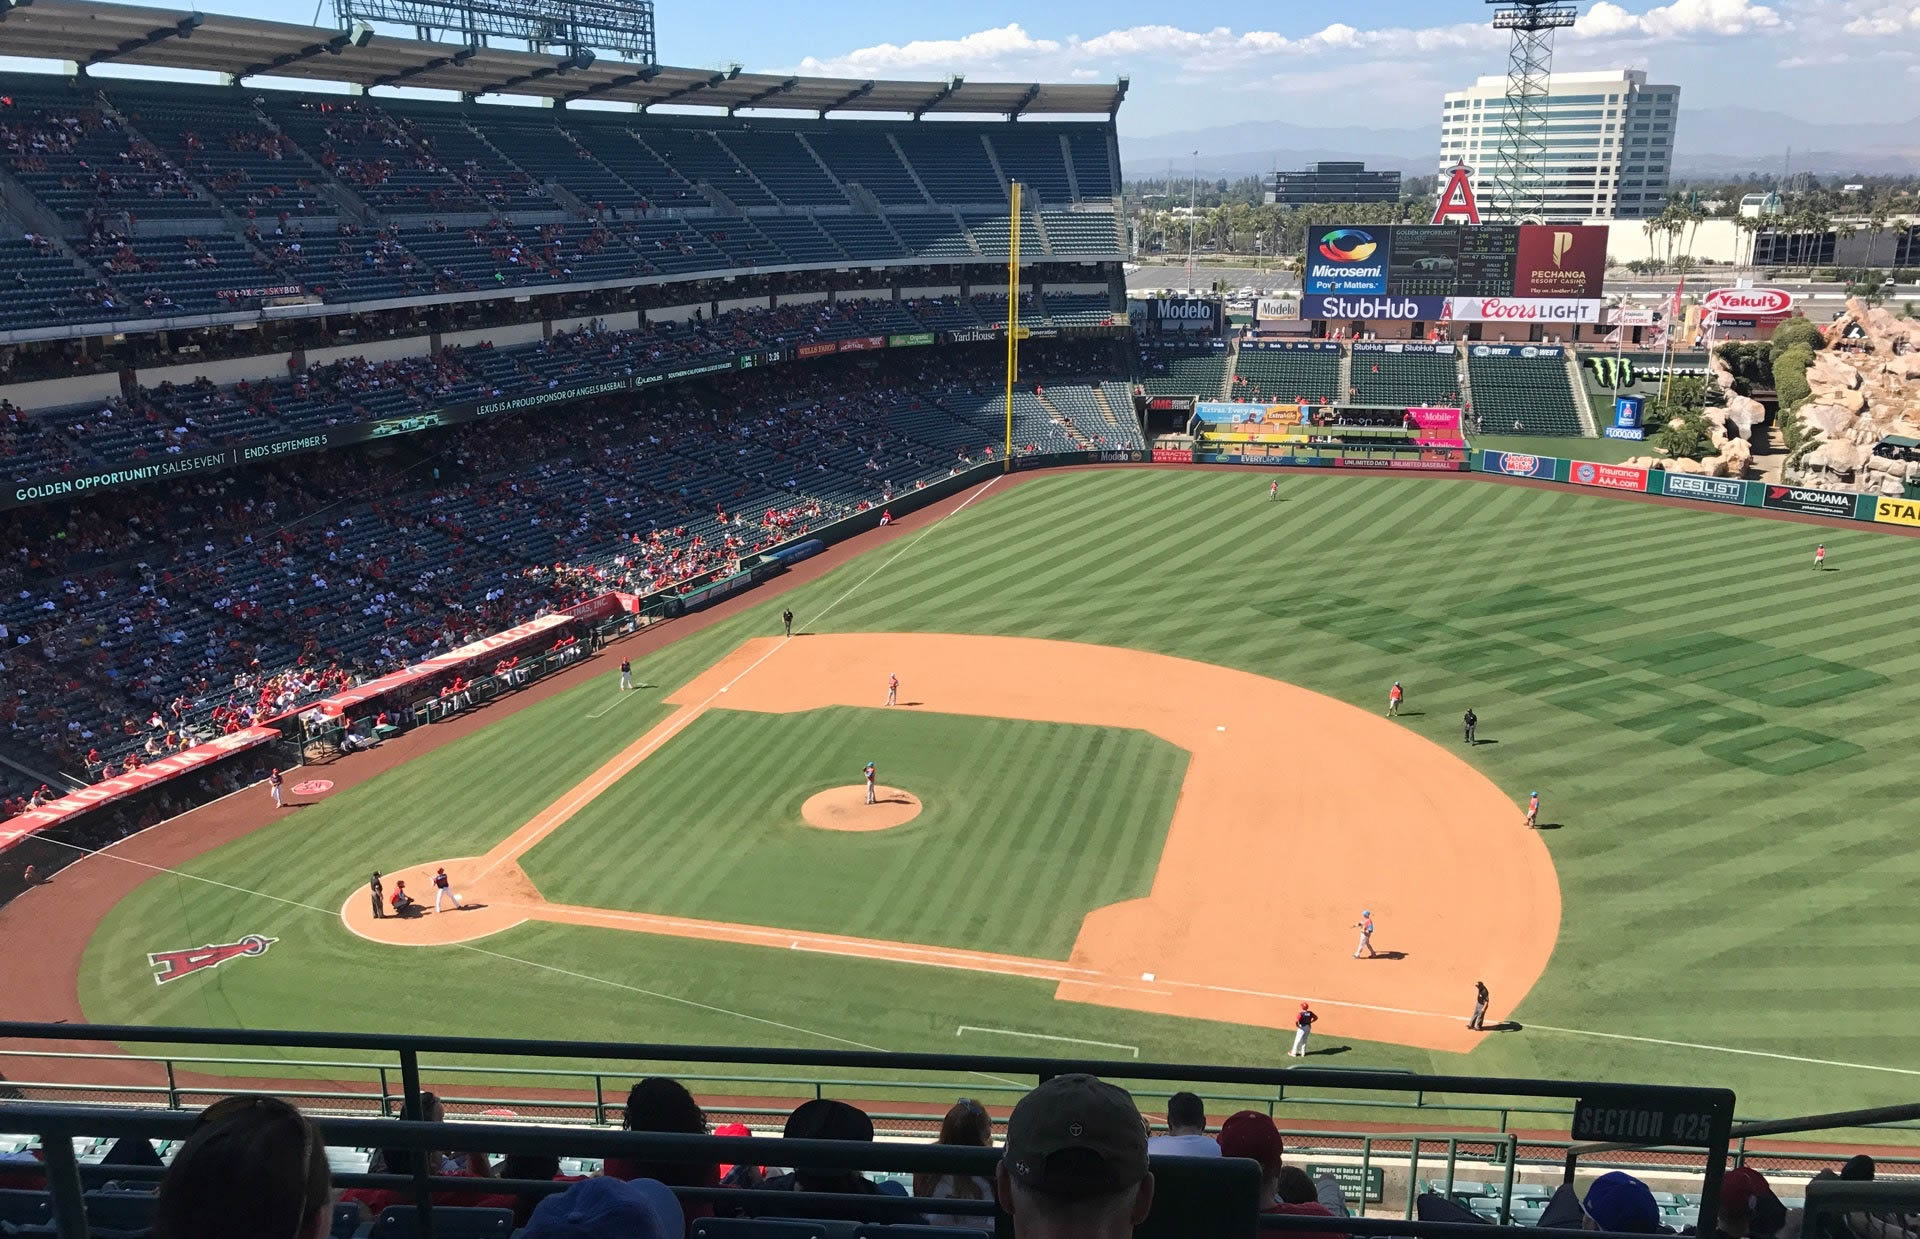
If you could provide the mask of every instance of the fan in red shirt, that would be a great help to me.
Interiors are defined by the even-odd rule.
[[[1260,1196],[1262,1211],[1305,1216],[1336,1217],[1331,1208],[1314,1199],[1312,1184],[1308,1181],[1304,1200],[1297,1200],[1300,1174],[1291,1191],[1283,1182],[1283,1162],[1283,1141],[1272,1119],[1264,1113],[1249,1110],[1235,1113],[1223,1122],[1218,1139],[1222,1157],[1252,1159],[1260,1164],[1262,1173]],[[1318,1239],[1346,1239],[1340,1231],[1298,1231],[1290,1234]]]

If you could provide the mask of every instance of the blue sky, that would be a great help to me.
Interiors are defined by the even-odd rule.
[[[1286,0],[1194,7],[1136,0],[966,0],[706,0],[659,0],[656,22],[662,61],[672,64],[888,77],[1108,81],[1127,73],[1133,84],[1120,118],[1123,133],[1145,136],[1251,119],[1403,128],[1436,125],[1439,94],[1480,74],[1505,71],[1504,39],[1489,28],[1482,0],[1352,0],[1341,6]],[[1659,81],[1680,83],[1689,107],[1755,107],[1838,121],[1861,114],[1892,122],[1920,115],[1920,0],[1577,0],[1582,22],[1560,38],[1557,63],[1565,69],[1643,67]],[[208,9],[302,23],[313,20],[313,0],[207,0]],[[332,0],[324,0],[321,22],[331,23]]]

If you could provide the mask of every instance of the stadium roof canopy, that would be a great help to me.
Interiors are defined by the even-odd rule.
[[[1114,115],[1126,93],[1126,80],[1111,84],[974,83],[955,78],[945,82],[806,77],[643,65],[604,58],[582,68],[563,55],[425,41],[376,33],[363,42],[338,30],[172,9],[72,0],[0,0],[0,53],[78,63],[83,67],[106,63],[221,73],[237,78],[260,76],[442,90],[468,95],[504,93],[538,96],[564,102],[595,100],[643,105],[670,104],[718,108],[925,114]]]

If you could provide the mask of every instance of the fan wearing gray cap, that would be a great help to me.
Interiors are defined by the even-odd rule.
[[[1147,1126],[1128,1092],[1084,1073],[1054,1076],[1019,1101],[1007,1123],[1004,1155],[997,1172],[997,1195],[1002,1207],[1011,1213],[1017,1239],[1122,1239],[1149,1216],[1155,1185],[1148,1167]]]

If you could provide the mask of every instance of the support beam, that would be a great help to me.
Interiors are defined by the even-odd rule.
[[[1019,101],[1013,106],[1008,115],[1010,120],[1017,120],[1037,99],[1041,91],[1041,86],[1037,83],[1029,85]]]
[[[742,67],[733,64],[727,71],[715,73],[705,80],[697,81],[642,104],[641,110],[646,111],[657,105],[674,101],[723,84],[738,76]]]
[[[637,72],[620,75],[566,96],[559,101],[562,107],[579,100],[597,97],[634,85],[647,83],[659,75],[659,66],[649,66]]]
[[[867,80],[859,86],[825,105],[818,111],[818,117],[824,119],[828,112],[843,108],[872,92],[876,84],[874,80]]]
[[[476,50],[472,48],[462,48],[450,56],[434,57],[390,74],[384,75],[369,83],[369,88],[401,84],[415,77],[450,66],[459,67],[471,60]]]
[[[554,64],[511,77],[500,82],[484,86],[472,93],[478,95],[510,92],[515,87],[567,72],[575,67],[573,60],[569,57]]]
[[[203,23],[203,17],[197,13],[191,13],[171,26],[158,28],[139,38],[122,41],[115,48],[96,50],[80,63],[81,71],[92,65],[108,62],[142,49],[176,38],[187,39]]]
[[[1116,83],[1116,92],[1112,108],[1109,114],[1109,121],[1117,120],[1117,113],[1127,94],[1130,84],[1130,76],[1120,76]]]
[[[799,85],[800,80],[796,77],[789,77],[782,82],[759,92],[738,103],[729,106],[727,114],[732,115],[742,108],[757,107],[768,99],[790,91]]]
[[[955,75],[949,79],[942,89],[911,111],[912,118],[917,121],[923,118],[924,114],[955,93],[964,83],[963,76]]]
[[[232,75],[236,81],[262,74],[270,74],[287,66],[327,54],[339,55],[351,42],[351,36],[344,33],[322,43],[310,44],[296,52],[282,53],[269,60],[255,63],[238,70]]]

